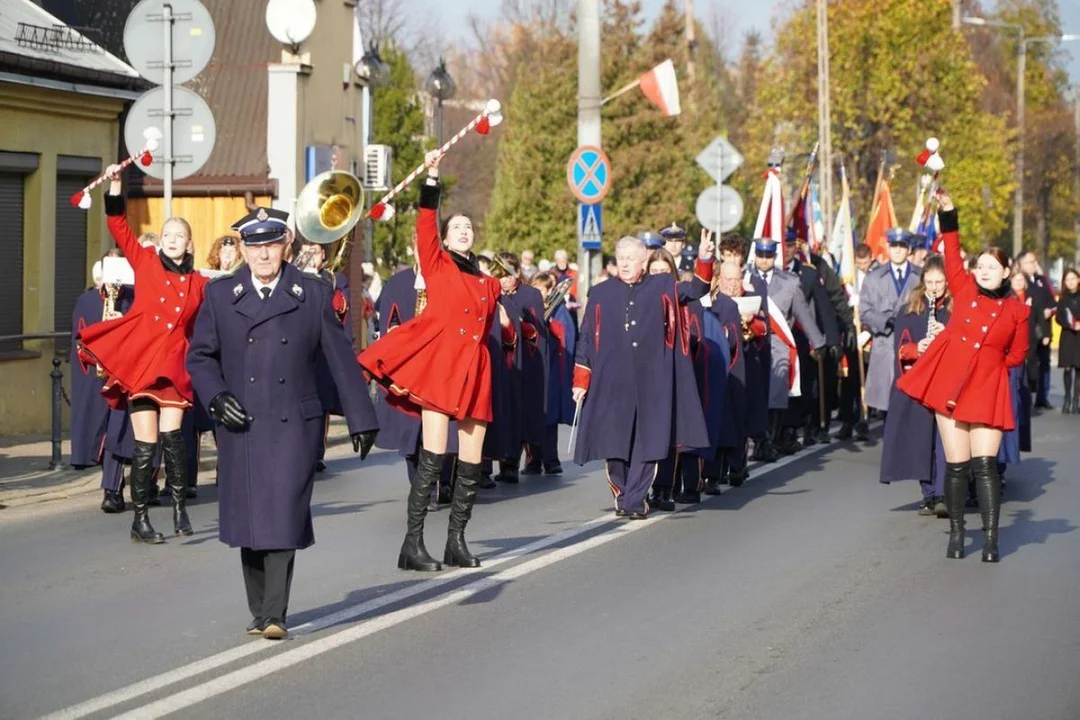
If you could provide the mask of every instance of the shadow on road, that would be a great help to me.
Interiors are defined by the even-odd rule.
[[[1051,536],[1071,533],[1078,528],[1065,518],[1057,518],[1038,520],[1033,519],[1033,511],[1029,509],[1022,509],[1011,514],[1012,521],[1006,526],[1001,527],[999,534],[999,549],[1001,557],[1005,557],[1016,552],[1021,548],[1028,545],[1043,545]]]

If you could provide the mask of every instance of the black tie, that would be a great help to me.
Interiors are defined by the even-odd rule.
[[[267,286],[265,286],[259,289],[264,301],[265,300],[268,299],[271,293],[271,288]]]

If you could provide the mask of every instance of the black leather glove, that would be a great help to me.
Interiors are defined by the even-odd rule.
[[[235,395],[227,390],[215,396],[209,404],[210,413],[228,430],[234,432],[239,432],[247,429],[249,421],[247,413]]]
[[[351,436],[354,452],[359,452],[361,460],[365,460],[374,445],[378,430],[372,430],[358,433],[353,433]]]

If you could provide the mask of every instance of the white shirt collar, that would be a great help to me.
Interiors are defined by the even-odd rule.
[[[270,294],[272,295],[278,284],[281,278],[283,273],[279,272],[277,276],[269,283],[263,283],[252,274],[251,278],[253,286],[257,295],[261,298],[262,296],[261,290],[264,286],[270,288]]]
[[[894,276],[899,272],[903,272],[906,276],[908,269],[908,261],[906,261],[902,264],[898,265],[890,263],[892,273]]]

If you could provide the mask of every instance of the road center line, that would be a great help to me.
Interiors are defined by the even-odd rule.
[[[298,663],[438,609],[461,601],[486,590],[660,522],[674,513],[658,513],[644,521],[624,521],[595,536],[494,574],[488,574],[491,569],[589,532],[604,524],[615,522],[610,512],[597,518],[485,560],[483,567],[475,570],[456,570],[310,621],[290,630],[294,636],[301,637],[434,590],[472,575],[478,575],[476,580],[448,594],[374,618],[237,670],[119,716],[123,718],[154,718],[163,716],[216,696]],[[261,652],[289,647],[278,642],[255,640],[44,716],[42,720],[74,720],[124,703]],[[754,479],[760,478],[799,460],[842,445],[819,445],[760,468]]]

